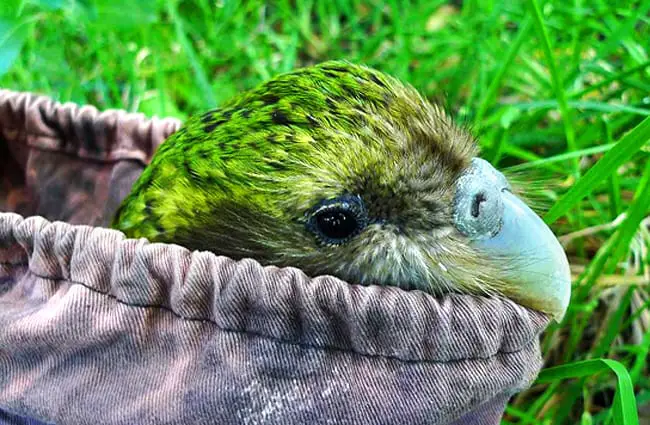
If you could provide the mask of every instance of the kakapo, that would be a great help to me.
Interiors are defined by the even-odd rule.
[[[406,290],[421,290],[436,296],[451,292],[504,297],[561,319],[570,298],[570,272],[565,252],[549,228],[512,190],[505,176],[477,155],[476,142],[467,130],[455,124],[442,108],[427,101],[411,86],[370,68],[341,61],[330,61],[274,77],[251,90],[234,97],[219,108],[191,118],[159,148],[116,213],[113,226],[130,237],[143,237],[155,242],[175,243],[194,250],[206,250],[236,259],[252,258],[263,264],[298,267],[311,276],[329,274],[353,284],[397,286]]]

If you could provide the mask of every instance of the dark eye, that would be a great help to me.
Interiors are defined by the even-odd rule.
[[[334,239],[344,239],[354,234],[358,228],[358,224],[356,218],[353,213],[347,210],[339,209],[330,209],[316,214],[316,224],[318,228],[326,237]]]
[[[329,244],[338,244],[343,243],[360,232],[367,225],[367,218],[365,209],[362,200],[357,196],[345,196],[328,200],[321,203],[313,209],[308,222],[308,228],[323,242]]]

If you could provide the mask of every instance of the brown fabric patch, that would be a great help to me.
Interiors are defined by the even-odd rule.
[[[353,286],[330,276],[310,278],[295,268],[264,267],[252,260],[235,261],[206,252],[191,252],[179,246],[125,239],[123,234],[113,230],[49,222],[39,217],[24,219],[16,214],[0,214],[0,281],[7,288],[0,297],[0,410],[61,424],[185,424],[189,423],[316,424],[445,424],[464,416],[466,421],[456,423],[496,424],[508,396],[530,384],[541,365],[538,337],[549,318],[507,300],[455,295],[436,299],[421,292],[388,287]]]
[[[132,114],[117,110],[99,111],[91,106],[80,106],[70,103],[62,104],[42,96],[5,90],[0,91],[0,210],[16,212],[25,215],[40,215],[52,220],[61,220],[76,224],[107,226],[113,214],[144,166],[148,163],[159,144],[180,127],[180,121],[173,119],[148,119],[142,114]]]

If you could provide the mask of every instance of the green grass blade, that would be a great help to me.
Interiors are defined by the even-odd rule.
[[[628,372],[622,364],[616,361],[608,359],[594,359],[548,368],[541,371],[537,379],[537,383],[550,383],[565,379],[589,377],[601,372],[608,371],[615,373],[617,380],[617,389],[614,404],[614,416],[616,425],[638,425],[639,421],[633,383]]]
[[[567,97],[563,85],[563,81],[555,61],[555,55],[552,50],[551,43],[543,18],[542,13],[537,0],[529,0],[533,11],[534,20],[538,33],[538,35],[541,39],[543,49],[551,76],[553,88],[556,97],[559,104],[567,140],[567,145],[570,151],[576,150],[575,137],[575,131],[573,127],[572,115],[567,102]],[[579,175],[579,164],[577,160],[573,162],[575,175]]]
[[[0,16],[0,76],[6,73],[17,59],[21,49],[30,34],[29,25],[36,18],[14,19],[6,19]]]
[[[625,315],[629,308],[631,300],[633,296],[634,288],[628,288],[623,296],[617,301],[616,306],[609,320],[601,326],[605,328],[601,333],[600,339],[596,347],[592,349],[590,355],[596,357],[608,356],[616,338],[623,330],[622,325]]]
[[[650,66],[650,61],[646,61],[646,62],[616,74],[614,74],[607,78],[595,84],[589,86],[577,92],[569,94],[571,98],[581,98],[585,95],[591,92],[596,91],[611,84],[637,72],[643,71]]]
[[[627,217],[618,230],[616,243],[613,253],[608,257],[609,266],[609,270],[614,270],[617,264],[629,250],[632,239],[637,232],[641,223],[650,207],[650,161],[646,162],[645,171],[642,179],[638,187],[633,200],[627,212]]]
[[[193,71],[196,78],[196,82],[201,92],[207,107],[215,107],[217,102],[207,76],[201,64],[197,54],[186,34],[182,20],[177,11],[175,2],[171,1],[167,3],[167,11],[172,19],[178,40],[189,60]]]
[[[511,172],[524,170],[538,167],[575,158],[606,152],[612,149],[617,144],[613,143],[604,145],[596,146],[575,151],[557,155],[530,162],[519,164],[505,169],[505,171],[511,171]]]
[[[519,31],[516,38],[510,47],[503,61],[500,65],[485,94],[482,101],[479,106],[475,118],[475,122],[480,126],[488,107],[494,103],[499,89],[502,85],[503,79],[510,66],[516,57],[532,26],[532,20],[528,17],[524,22]]]
[[[563,195],[560,199],[547,213],[544,217],[545,222],[549,224],[553,223],[581,200],[596,189],[598,183],[610,176],[617,168],[632,157],[650,138],[650,117],[645,119],[632,130],[628,133],[587,172],[583,177],[579,179],[569,191]]]
[[[566,104],[572,109],[579,109],[587,111],[592,111],[608,113],[620,113],[624,112],[639,115],[646,116],[650,116],[650,109],[642,108],[621,104],[609,104],[604,102],[584,101],[570,101]],[[557,108],[559,104],[556,100],[541,100],[541,101],[514,103],[509,106],[522,110],[545,109]]]

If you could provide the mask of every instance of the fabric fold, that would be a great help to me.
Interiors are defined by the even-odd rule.
[[[147,164],[160,143],[180,127],[180,121],[172,118],[147,118],[141,113],[128,113],[122,110],[114,110],[99,111],[94,107],[89,105],[79,106],[73,103],[59,103],[47,97],[29,93],[0,89],[0,128],[3,138],[34,148],[68,154],[82,159],[105,162],[123,160],[133,160]],[[24,166],[26,162],[26,155],[18,155],[19,162]]]
[[[140,113],[129,113],[119,110],[98,111],[94,106],[57,102],[45,96],[0,89],[0,207],[0,211],[10,211],[26,215],[40,215],[52,220],[61,220],[69,223],[107,226],[114,212],[160,144],[180,127],[180,121],[172,118],[148,118]]]
[[[549,318],[505,299],[452,295],[437,299],[418,291],[404,291],[397,288],[354,286],[330,276],[309,277],[294,268],[263,267],[252,259],[236,261],[206,252],[191,252],[179,246],[127,239],[118,231],[22,217],[15,214],[0,214],[0,252],[2,292],[0,303],[0,404],[15,413],[66,424],[91,423],[101,411],[103,423],[187,423],[212,418],[218,423],[269,423],[327,423],[328,418],[339,417],[338,423],[403,423],[406,408],[410,423],[447,423],[505,393],[510,394],[529,385],[540,367],[538,337]],[[165,415],[154,422],[144,420],[157,412]]]

